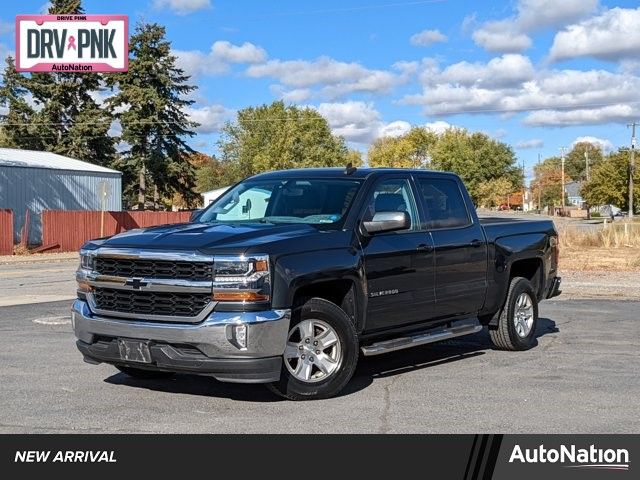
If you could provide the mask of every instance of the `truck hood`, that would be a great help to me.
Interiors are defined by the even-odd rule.
[[[304,224],[262,224],[258,223],[228,224],[186,223],[167,225],[131,230],[106,239],[100,246],[111,247],[156,249],[195,250],[205,250],[211,248],[228,248],[241,250],[256,246],[297,237],[318,234],[318,230],[312,226]]]

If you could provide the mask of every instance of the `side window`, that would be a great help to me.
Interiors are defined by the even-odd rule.
[[[419,229],[419,224],[416,206],[414,201],[409,182],[405,179],[389,179],[378,182],[374,190],[367,203],[363,218],[364,221],[370,221],[376,213],[380,212],[399,211],[404,211],[408,213],[411,220],[411,230]]]
[[[463,197],[457,182],[449,179],[427,178],[416,178],[420,193],[426,214],[427,222],[426,227],[429,229],[454,228],[469,225],[471,222]]]

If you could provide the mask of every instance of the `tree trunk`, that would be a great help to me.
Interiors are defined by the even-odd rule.
[[[154,193],[153,197],[154,201],[154,211],[158,211],[159,195],[158,188],[156,184],[154,184]]]
[[[146,185],[146,169],[143,164],[139,172],[139,181],[138,204],[138,210],[145,210]]]

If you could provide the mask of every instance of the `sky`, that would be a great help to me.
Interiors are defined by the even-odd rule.
[[[351,146],[364,152],[376,138],[403,134],[412,126],[424,126],[439,131],[452,126],[483,132],[512,146],[529,177],[537,159],[559,154],[561,146],[570,148],[577,140],[588,139],[607,151],[630,144],[629,122],[640,119],[640,9],[638,1],[574,0],[527,0],[470,2],[462,0],[325,0],[321,1],[197,0],[85,0],[83,4],[87,14],[127,14],[132,25],[140,21],[164,24],[178,62],[198,87],[189,115],[201,124],[190,144],[199,151],[215,155],[220,128],[240,109],[277,100],[316,108],[328,121],[335,133],[343,136]],[[0,2],[0,55],[14,54],[15,15],[44,13],[48,5],[42,1]]]

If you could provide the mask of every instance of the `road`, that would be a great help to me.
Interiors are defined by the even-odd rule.
[[[353,432],[476,433],[480,431],[513,433],[594,432],[637,433],[640,429],[640,323],[638,317],[640,302],[615,300],[559,300],[547,301],[541,305],[537,347],[527,352],[500,352],[491,349],[486,332],[448,342],[362,360],[355,376],[342,396],[328,400],[298,403],[279,400],[261,386],[224,384],[205,377],[179,375],[169,381],[132,380],[108,365],[85,365],[76,349],[69,323],[69,301],[0,307],[0,329],[4,347],[0,351],[0,432],[154,432],[207,433],[290,432],[294,433]]]
[[[78,260],[75,258],[49,262],[14,263],[0,264],[0,307],[4,306],[48,302],[71,299],[75,297],[76,286],[74,273],[78,265]]]

